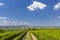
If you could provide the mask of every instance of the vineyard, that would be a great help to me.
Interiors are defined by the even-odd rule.
[[[27,30],[29,29],[25,30],[17,30],[19,29],[15,30],[9,30],[7,31],[0,29],[0,40],[60,40],[60,29],[35,29]]]

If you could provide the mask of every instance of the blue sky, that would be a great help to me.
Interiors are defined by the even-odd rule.
[[[33,1],[32,0],[0,0],[0,20],[4,22],[0,22],[0,25],[3,25],[4,24],[4,25],[11,25],[11,22],[14,21],[15,24],[17,22],[18,24],[21,25],[21,23],[26,24],[28,25],[29,24],[29,25],[40,25],[40,26],[60,26],[60,0],[33,0]],[[18,22],[20,22],[20,24]],[[5,19],[5,18],[7,18]],[[17,22],[17,21],[19,21]],[[14,25],[13,23],[12,23]],[[10,23],[9,22],[10,22]],[[9,24],[8,23],[9,23]]]

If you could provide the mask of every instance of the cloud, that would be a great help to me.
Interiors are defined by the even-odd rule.
[[[54,6],[54,10],[58,10],[60,7],[60,2],[59,2],[55,5]]]
[[[4,20],[8,18],[6,17],[4,17],[0,16],[0,20]]]
[[[40,9],[44,9],[47,5],[43,3],[35,1],[34,0],[33,4],[31,4],[26,8],[32,11],[34,11],[34,10],[39,8]]]
[[[0,16],[0,26],[17,26],[24,25],[28,25],[28,23],[27,22],[17,21],[13,20],[9,20],[7,19],[9,18],[5,17]]]
[[[60,16],[57,17],[60,19]]]
[[[4,4],[5,3],[0,3],[0,6],[3,6]]]

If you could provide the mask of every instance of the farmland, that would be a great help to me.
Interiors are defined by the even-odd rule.
[[[3,30],[4,32],[0,32],[0,40],[22,40],[23,36],[27,33],[27,31],[21,30],[6,30],[8,31]],[[2,31],[2,29],[0,29],[1,31]]]
[[[60,30],[57,30],[50,29],[46,30],[32,30],[32,33],[36,36],[38,40],[60,40]]]
[[[16,29],[12,28],[14,29],[0,29],[0,40],[60,40],[60,29],[22,29],[24,30],[20,29]]]

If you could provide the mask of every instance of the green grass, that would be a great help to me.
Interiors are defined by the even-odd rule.
[[[0,31],[0,40],[12,40],[19,36],[19,40],[20,39],[24,38],[23,37],[23,34],[24,36],[26,32],[24,31],[26,30],[18,30],[20,29],[14,30],[16,29],[12,30],[7,29],[9,30],[5,29],[7,30],[3,29],[0,29],[3,30],[4,32]],[[16,39],[17,40],[18,40],[18,38]],[[5,30],[6,31],[4,31],[4,30]]]
[[[28,30],[28,36],[27,37],[31,40],[32,40],[31,32],[35,35],[38,40],[60,40],[60,29],[32,29],[34,30],[30,29],[32,30]],[[0,29],[0,40],[22,40],[26,34],[27,32],[27,30],[15,29],[17,30],[13,29],[11,30],[9,29]]]
[[[20,34],[20,32],[13,32],[8,35],[1,38],[0,40],[10,40],[14,38]]]
[[[31,30],[31,31],[38,39],[39,40],[60,40],[60,30],[59,30],[55,29],[57,30],[53,29],[50,29],[46,30],[45,28],[44,30],[40,29],[42,30]]]
[[[23,32],[15,38],[12,40],[22,40],[25,35],[26,35],[27,31],[25,31]]]

